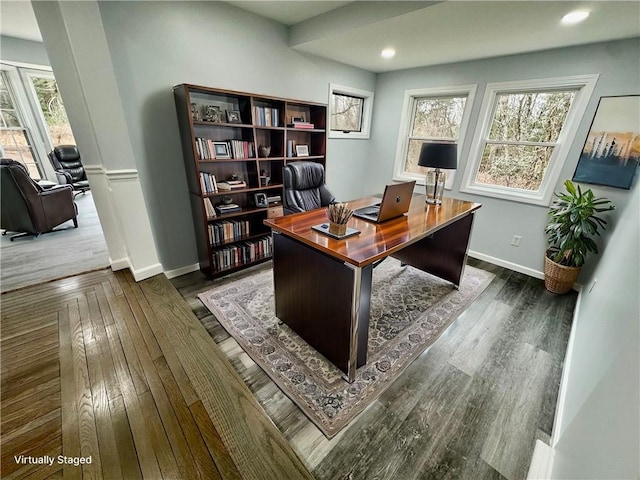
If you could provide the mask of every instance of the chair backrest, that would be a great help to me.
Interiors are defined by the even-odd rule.
[[[9,231],[30,232],[37,232],[38,228],[34,221],[34,217],[32,213],[31,202],[36,201],[39,194],[42,190],[38,184],[31,179],[24,165],[11,159],[0,159],[0,199],[2,206],[0,210],[0,227]]]
[[[73,183],[86,180],[86,174],[84,169],[79,151],[75,145],[61,145],[56,147],[48,154],[55,171],[62,171],[68,173],[71,177]]]
[[[319,163],[308,161],[298,161],[287,164],[283,169],[283,205],[285,214],[294,213],[310,210],[326,206],[333,202],[335,198],[325,185],[325,176],[324,167]]]

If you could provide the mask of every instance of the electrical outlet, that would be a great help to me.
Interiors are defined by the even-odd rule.
[[[511,243],[512,246],[516,246],[516,247],[520,246],[520,241],[521,243],[522,236],[517,235],[513,235]]]

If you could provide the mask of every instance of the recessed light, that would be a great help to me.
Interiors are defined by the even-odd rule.
[[[381,51],[381,56],[384,58],[392,58],[396,53],[394,49],[392,48],[386,48]]]
[[[565,25],[573,25],[585,20],[590,14],[589,10],[577,10],[569,13],[563,16],[560,22]]]

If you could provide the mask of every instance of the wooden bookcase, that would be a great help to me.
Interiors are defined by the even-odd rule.
[[[263,225],[264,218],[282,215],[282,204],[277,199],[282,197],[282,169],[287,163],[302,160],[310,160],[326,165],[326,105],[181,83],[173,88],[197,241],[200,269],[213,279],[268,260],[272,257],[271,231]],[[215,207],[226,203],[237,204],[241,210],[225,213],[216,211]],[[244,185],[229,191],[219,188],[229,180],[242,181]],[[255,194],[265,194],[271,201],[266,205],[256,205]],[[270,150],[267,156],[261,146],[269,146]]]

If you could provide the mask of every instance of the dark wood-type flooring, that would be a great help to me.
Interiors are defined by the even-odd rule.
[[[173,286],[163,275],[136,284],[130,274],[103,270],[6,293],[1,296],[1,475],[3,479],[25,478],[192,479],[260,479],[313,478],[283,438]],[[15,459],[20,456],[55,458],[53,465],[29,464]],[[91,458],[90,464],[78,465],[57,462],[59,454],[72,459]]]
[[[576,295],[556,296],[545,291],[541,281],[486,264],[480,264],[498,275],[484,293],[375,403],[332,440],[327,440],[238,346],[194,296],[214,284],[197,272],[169,281],[161,275],[136,284],[128,273],[103,270],[14,291],[1,295],[1,478],[134,478],[317,479],[524,479],[536,438],[548,440],[552,426],[558,388]],[[15,463],[15,455],[91,457],[91,465],[34,465]],[[251,272],[244,272],[219,282],[233,281]],[[201,317],[211,336],[195,318]]]
[[[242,350],[195,296],[220,282],[236,280],[246,273],[210,282],[197,272],[172,280],[269,415],[316,478],[323,480],[349,479],[358,480],[389,479],[501,479],[518,480],[526,478],[536,439],[548,442],[551,436],[562,369],[577,293],[559,296],[546,292],[542,281],[470,258],[469,264],[494,272],[496,277],[471,307],[466,310],[437,342],[410,366],[387,391],[343,431],[331,440],[327,440],[319,431]]]

